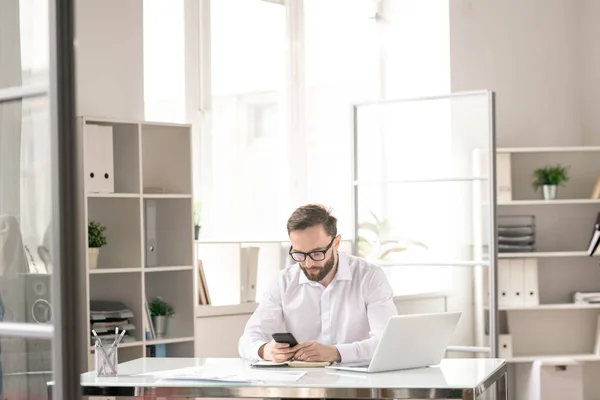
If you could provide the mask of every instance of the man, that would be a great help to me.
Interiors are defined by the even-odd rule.
[[[303,361],[356,362],[370,362],[382,332],[390,316],[398,314],[393,299],[393,292],[382,270],[357,257],[338,253],[341,237],[337,233],[337,219],[324,207],[312,204],[300,207],[293,212],[287,223],[288,234],[291,242],[290,255],[296,263],[282,271],[277,278],[266,291],[261,302],[249,320],[239,341],[239,353],[242,358],[253,360],[259,359],[280,362],[292,359]],[[284,331],[292,333],[299,344],[293,347],[274,342],[271,334]]]

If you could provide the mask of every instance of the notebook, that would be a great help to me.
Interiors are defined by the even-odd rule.
[[[287,367],[304,368],[308,368],[325,367],[330,365],[330,362],[320,362],[314,361],[316,362],[305,361],[291,360],[278,363],[277,362],[267,361],[261,360],[250,365],[256,367]]]

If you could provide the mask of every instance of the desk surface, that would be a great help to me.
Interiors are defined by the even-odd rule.
[[[507,372],[505,360],[495,359],[444,359],[439,366],[409,370],[368,374],[323,368],[309,368],[305,369],[284,367],[261,369],[266,372],[283,371],[306,371],[305,375],[295,382],[238,382],[190,380],[172,380],[145,374],[182,368],[199,367],[206,371],[235,373],[258,369],[249,366],[248,362],[240,359],[168,358],[143,358],[119,364],[119,377],[96,377],[93,371],[82,375],[81,383],[85,396],[147,396],[170,397],[203,397],[272,398],[284,397],[297,398],[418,398],[433,399],[474,398],[483,392]]]

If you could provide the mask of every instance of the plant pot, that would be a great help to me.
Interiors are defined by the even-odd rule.
[[[88,248],[88,257],[89,269],[96,269],[97,267],[99,254],[100,248]]]
[[[195,225],[194,228],[194,236],[195,240],[197,240],[199,239],[200,229],[201,227],[199,225]]]
[[[156,336],[157,337],[164,337],[166,334],[168,317],[166,316],[152,316],[152,321],[154,328]]]
[[[543,185],[543,195],[545,200],[552,200],[556,199],[557,185]]]

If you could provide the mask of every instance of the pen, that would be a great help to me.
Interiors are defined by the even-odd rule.
[[[116,368],[110,360],[109,355],[113,355],[112,354],[111,352],[107,353],[102,344],[100,337],[99,337],[94,329],[92,329],[92,333],[96,338],[97,339],[96,344],[96,351],[100,351],[103,355],[107,363],[114,373],[116,370]]]

